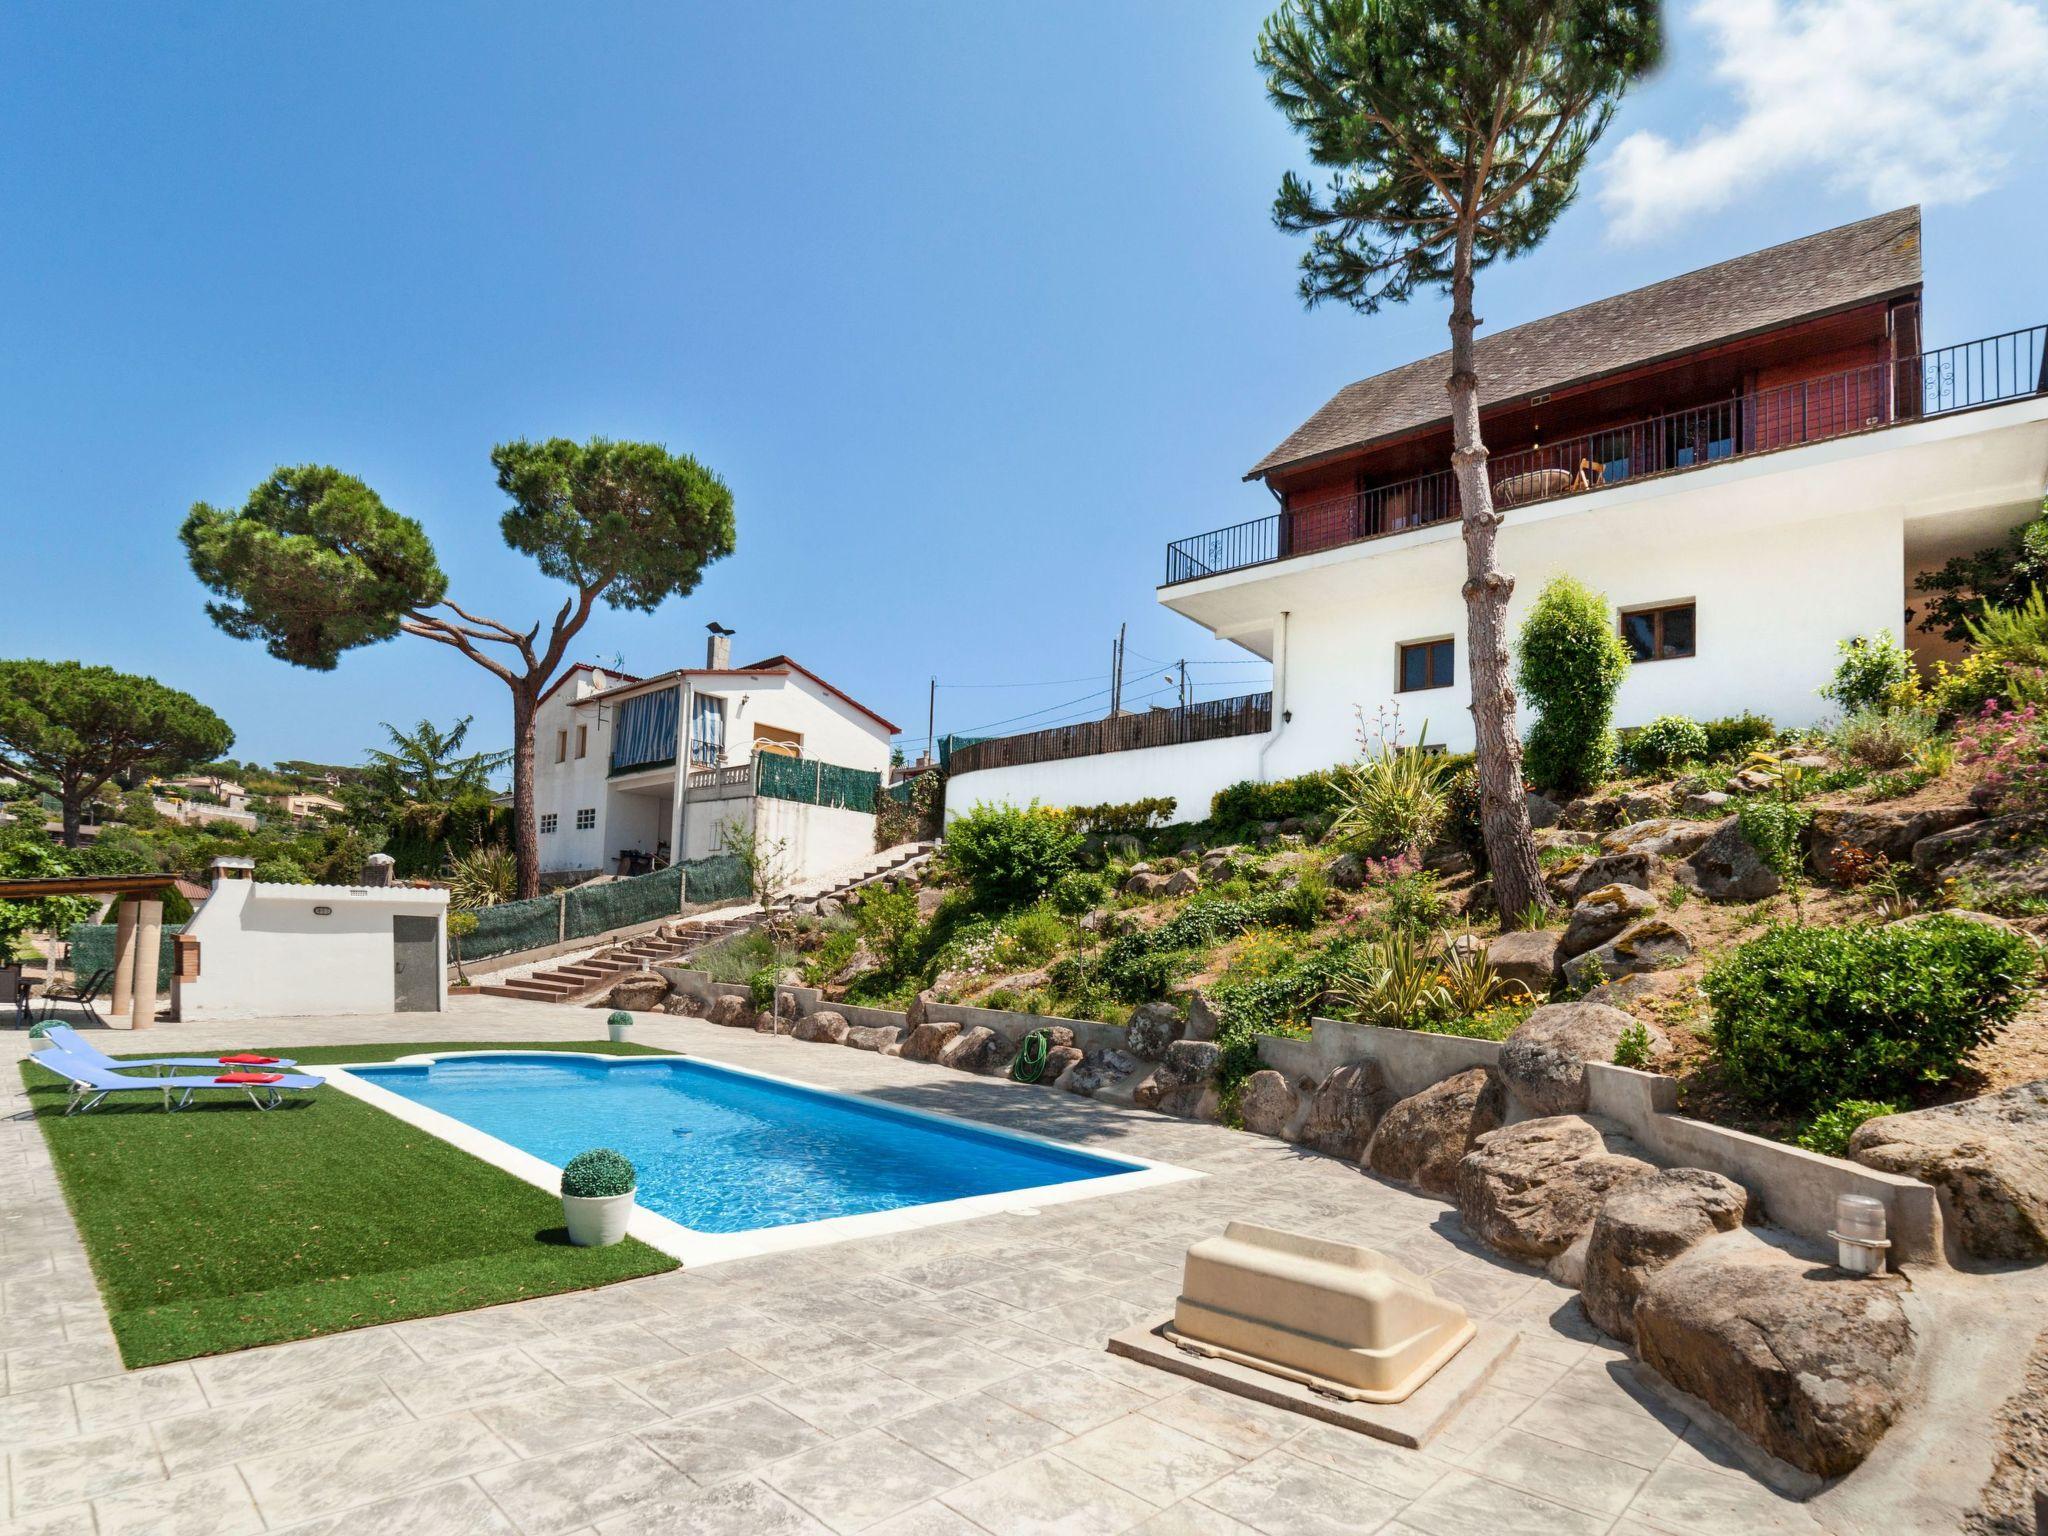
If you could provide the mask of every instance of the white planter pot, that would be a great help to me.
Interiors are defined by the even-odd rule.
[[[573,1245],[587,1247],[611,1246],[626,1236],[628,1222],[634,1203],[634,1193],[606,1197],[562,1197],[568,1234]]]
[[[608,1024],[610,1042],[617,1043],[623,1043],[629,1040],[631,1025]]]

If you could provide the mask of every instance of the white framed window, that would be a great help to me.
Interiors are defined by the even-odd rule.
[[[579,808],[575,814],[575,829],[580,830],[593,830],[595,826],[595,808]]]
[[[552,835],[557,831],[558,823],[558,815],[554,813],[544,813],[539,818],[539,832],[543,835]]]

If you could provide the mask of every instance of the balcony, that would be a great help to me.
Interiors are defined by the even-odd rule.
[[[2035,327],[1758,392],[1738,394],[1584,435],[1491,456],[1487,469],[1496,507],[1505,511],[1629,482],[1686,473],[1712,465],[2048,393],[2048,325]],[[1165,587],[1456,520],[1462,514],[1455,479],[1447,469],[1290,508],[1283,512],[1176,541],[1167,547]]]

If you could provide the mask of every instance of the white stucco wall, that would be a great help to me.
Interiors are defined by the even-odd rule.
[[[780,840],[785,843],[784,859],[791,879],[797,883],[810,883],[848,871],[869,861],[875,852],[873,814],[766,797],[754,801],[758,837],[769,842]]]
[[[539,834],[543,871],[610,870],[605,854],[625,845],[607,841],[609,712],[602,713],[592,697],[594,689],[588,673],[579,672],[538,707],[535,718],[535,807],[537,817],[552,813],[557,819],[554,831]],[[596,826],[578,831],[575,813],[580,807],[597,810]],[[577,726],[587,728],[585,756],[575,756]],[[559,763],[556,758],[561,731],[568,731],[567,757]]]
[[[390,1013],[396,1006],[394,916],[425,916],[437,921],[438,944],[433,970],[438,1008],[446,1010],[446,891],[403,887],[379,888],[284,884],[229,879],[218,881],[185,928],[185,935],[199,940],[199,978],[174,983],[174,1006],[181,1021],[283,1016]]]
[[[946,786],[946,816],[949,821],[980,804],[1041,805],[1060,808],[1124,802],[1157,796],[1171,796],[1178,802],[1172,820],[1183,822],[1205,819],[1214,793],[1230,784],[1258,777],[1258,752],[1268,738],[1262,735],[1098,755],[1090,757],[987,770],[953,776]]]

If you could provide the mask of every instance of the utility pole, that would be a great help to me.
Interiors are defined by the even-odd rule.
[[[1184,712],[1188,707],[1190,699],[1190,692],[1186,658],[1181,658],[1178,664],[1179,673],[1180,707]]]
[[[932,675],[928,695],[928,733],[925,760],[928,767],[935,762],[935,724],[936,676]]]
[[[1124,665],[1125,635],[1127,624],[1120,624],[1117,638],[1113,645],[1113,658],[1109,713],[1112,717],[1120,713]]]

